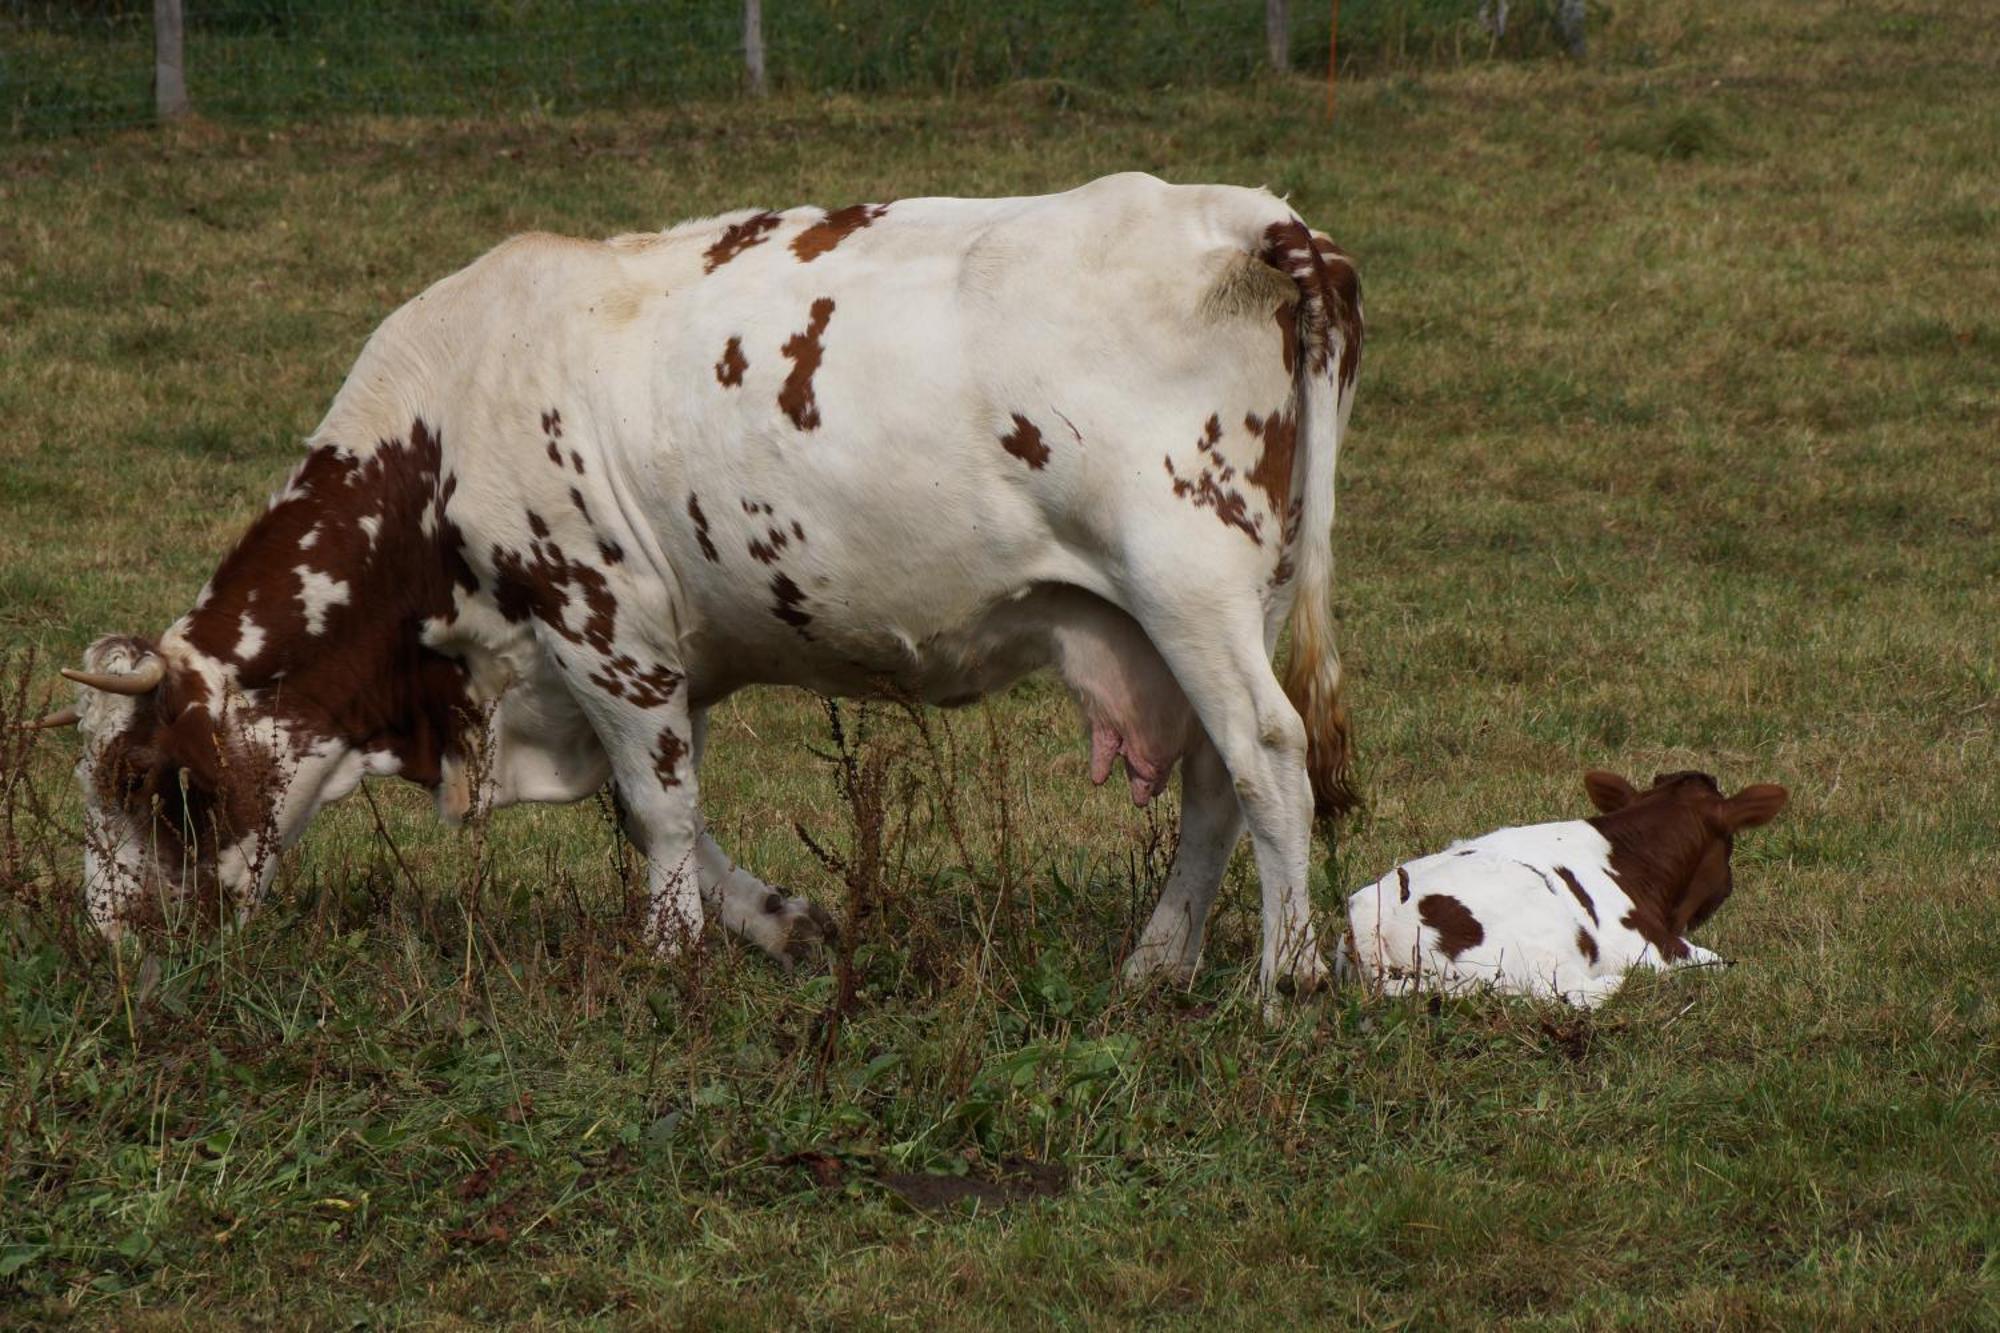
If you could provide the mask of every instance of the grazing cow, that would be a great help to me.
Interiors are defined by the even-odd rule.
[[[1787,803],[1785,788],[1760,783],[1725,799],[1712,776],[1691,772],[1660,775],[1643,794],[1618,775],[1599,771],[1586,774],[1585,787],[1599,814],[1589,819],[1503,829],[1409,862],[1350,895],[1341,969],[1390,994],[1482,988],[1561,999],[1593,1008],[1616,990],[1633,967],[1667,968],[1721,962],[1715,954],[1689,943],[1685,935],[1710,917],[1732,891],[1731,854],[1735,832],[1769,822]]]
[[[1306,908],[1311,816],[1343,806],[1346,736],[1329,608],[1334,472],[1363,340],[1356,275],[1345,255],[1269,193],[1126,174],[1051,197],[903,202],[741,213],[594,244],[534,234],[510,241],[397,310],[371,337],[292,476],[179,620],[156,638],[104,637],[89,647],[79,681],[89,910],[111,931],[150,893],[206,887],[247,912],[313,814],[377,773],[430,786],[446,819],[519,801],[574,801],[614,782],[632,835],[649,857],[650,931],[670,951],[711,916],[782,960],[802,955],[831,927],[824,913],[734,865],[707,833],[695,798],[707,710],[737,688],[762,682],[962,704],[1051,665],[1079,699],[1097,781],[1122,757],[1133,800],[1144,804],[1183,762],[1184,830],[1176,865],[1127,973],[1191,970],[1224,865],[1247,822],[1262,882],[1264,987],[1313,989],[1326,974]],[[1296,644],[1282,688],[1270,657],[1288,616]]]

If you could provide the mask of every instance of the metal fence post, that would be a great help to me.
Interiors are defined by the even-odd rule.
[[[1289,70],[1289,46],[1290,42],[1288,0],[1266,0],[1265,9],[1268,59],[1271,67],[1275,72],[1283,73]]]
[[[181,0],[154,0],[155,57],[154,84],[156,114],[163,122],[187,115],[189,104],[184,75],[183,52],[183,17]]]
[[[764,97],[767,91],[764,44],[761,17],[761,0],[744,0],[743,21],[743,42],[745,66],[749,90],[753,96]]]

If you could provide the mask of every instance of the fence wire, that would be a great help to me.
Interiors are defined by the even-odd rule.
[[[738,96],[745,89],[742,0],[186,0],[183,68],[194,111],[224,122],[308,121],[337,114],[462,115],[555,112]],[[1060,79],[1089,88],[1132,89],[1238,82],[1268,69],[1265,0],[765,0],[762,23],[770,87],[779,92],[954,92],[1031,79]],[[0,1],[0,122],[13,137],[103,131],[153,122],[153,0]],[[1344,0],[1339,17],[1341,63],[1458,61],[1555,49],[1561,11],[1580,8],[1580,0],[1538,0],[1495,8],[1490,0]],[[1325,73],[1332,3],[1293,0],[1288,31],[1291,68]]]

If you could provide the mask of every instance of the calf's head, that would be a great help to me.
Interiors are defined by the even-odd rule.
[[[1784,786],[1756,783],[1726,797],[1712,776],[1694,771],[1656,775],[1651,787],[1642,792],[1618,774],[1595,770],[1585,775],[1585,789],[1600,814],[1590,821],[1612,845],[1612,871],[1636,907],[1634,924],[1671,958],[1685,952],[1682,936],[1708,919],[1732,893],[1731,853],[1736,832],[1768,822],[1783,810],[1789,796]]]

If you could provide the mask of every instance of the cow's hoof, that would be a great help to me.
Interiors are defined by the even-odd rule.
[[[814,902],[800,897],[787,897],[776,890],[767,895],[763,907],[765,920],[760,931],[761,941],[766,951],[788,971],[799,964],[811,961],[838,939],[838,928],[831,916]]]
[[[1196,971],[1196,964],[1185,957],[1182,951],[1140,944],[1128,957],[1121,970],[1123,985],[1136,990],[1154,984],[1164,984],[1183,987],[1191,983]]]
[[[1290,1000],[1303,1000],[1308,999],[1330,988],[1332,983],[1332,975],[1324,960],[1314,952],[1299,960],[1291,969],[1281,972],[1266,985],[1266,993]]]

